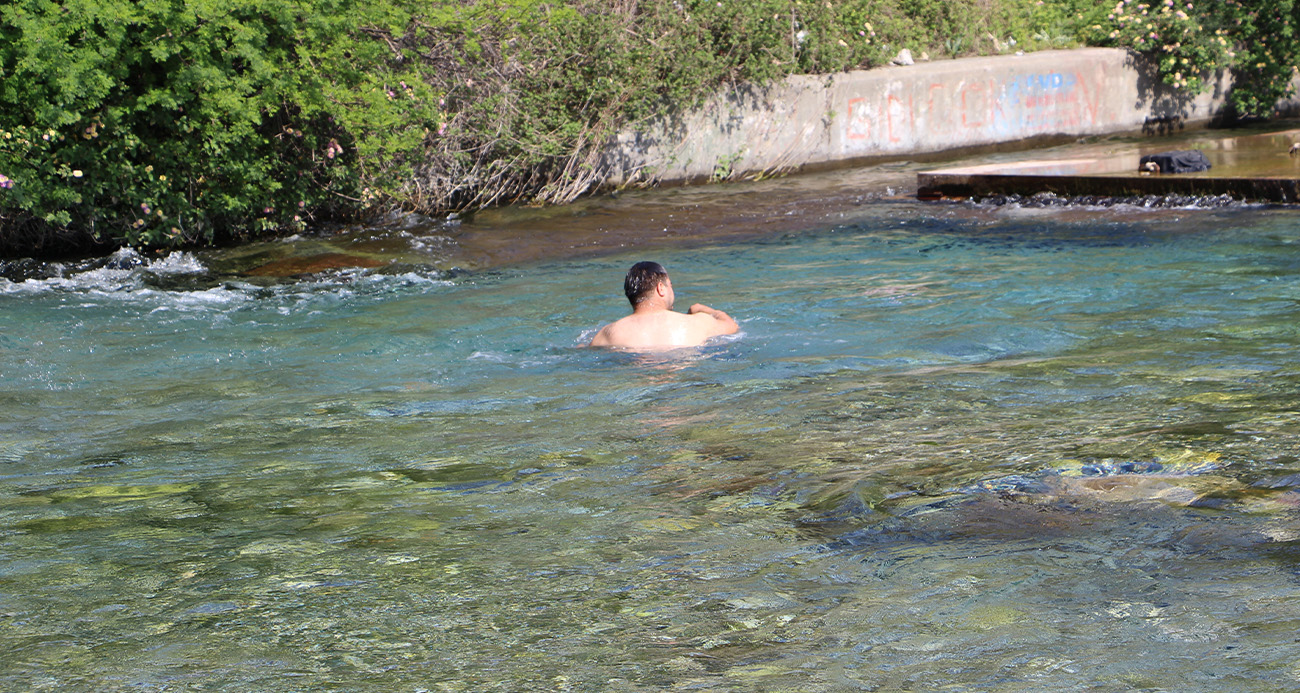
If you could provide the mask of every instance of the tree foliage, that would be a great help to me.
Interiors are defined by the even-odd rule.
[[[170,246],[302,228],[313,221],[403,209],[431,212],[519,201],[564,202],[585,192],[601,179],[600,159],[610,136],[663,113],[666,104],[695,104],[729,82],[763,83],[794,73],[826,73],[885,64],[902,48],[933,58],[1063,47],[1088,43],[1129,47],[1156,56],[1165,82],[1194,92],[1215,69],[1233,68],[1238,79],[1232,100],[1242,114],[1265,114],[1290,88],[1297,50],[1296,0],[1226,0],[1222,2],[1051,0],[269,0],[12,0],[0,6],[0,252],[34,252],[66,244]]]
[[[1235,81],[1229,100],[1240,117],[1271,117],[1279,100],[1292,96],[1297,60],[1300,56],[1300,38],[1295,31],[1300,19],[1300,6],[1293,0],[1145,0],[1118,0],[1095,11],[1089,37],[1095,44],[1124,46],[1154,56],[1162,79],[1172,86],[1195,93],[1213,86],[1210,78],[1222,70],[1230,70]]]
[[[368,184],[380,187],[409,175],[409,162],[425,132],[439,120],[436,94],[404,56],[391,50],[383,37],[406,32],[411,17],[396,4],[325,0],[302,3],[285,0],[20,0],[0,8],[0,171],[8,181],[0,196],[0,229],[10,244],[27,239],[39,244],[55,238],[149,245],[177,244],[272,229],[300,227],[315,215],[329,215],[359,204]]]

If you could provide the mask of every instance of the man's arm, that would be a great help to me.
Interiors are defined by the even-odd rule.
[[[739,331],[739,324],[725,312],[698,303],[691,306],[688,313],[693,315],[698,314],[703,314],[712,317],[714,321],[711,326],[711,336],[733,334]]]

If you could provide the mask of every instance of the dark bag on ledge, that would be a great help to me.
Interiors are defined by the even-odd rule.
[[[1143,156],[1140,161],[1140,168],[1144,169],[1149,162],[1153,162],[1159,166],[1161,173],[1191,173],[1209,170],[1211,165],[1203,152],[1199,150],[1180,150]]]

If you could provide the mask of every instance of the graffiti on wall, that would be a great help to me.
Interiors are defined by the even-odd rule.
[[[851,96],[848,100],[843,139],[846,149],[867,152],[874,150],[909,149],[921,145],[950,146],[1068,131],[1073,132],[1104,125],[1105,116],[1100,111],[1100,76],[1082,71],[1050,71],[1015,75],[981,76],[967,79],[926,82],[892,80],[876,93]]]

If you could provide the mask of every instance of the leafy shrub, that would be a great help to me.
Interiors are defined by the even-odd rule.
[[[404,209],[429,213],[519,201],[564,202],[586,192],[601,179],[601,157],[610,136],[677,107],[693,105],[728,83],[765,83],[792,73],[827,73],[886,64],[903,48],[937,57],[1067,47],[1086,42],[1127,47],[1157,55],[1164,81],[1189,91],[1205,87],[1204,75],[1226,66],[1238,71],[1233,100],[1242,114],[1264,114],[1289,87],[1296,50],[1296,1],[1119,0],[1114,6],[1087,0],[305,0],[13,0],[0,7],[0,252],[30,252],[79,244],[168,246],[297,229],[313,221]]]
[[[1118,0],[1105,14],[1099,13],[1091,26],[1092,40],[1098,44],[1124,46],[1155,56],[1162,79],[1170,85],[1196,93],[1213,86],[1207,78],[1224,69],[1232,69],[1235,82],[1229,100],[1240,116],[1269,116],[1280,99],[1291,95],[1296,59],[1300,52],[1300,40],[1294,28],[1300,20],[1300,7],[1292,0],[1225,0],[1188,2],[1184,0]]]
[[[404,32],[410,19],[393,4],[372,5],[351,0],[194,0],[65,2],[21,0],[0,8],[0,170],[9,182],[0,195],[0,245],[36,245],[54,240],[152,245],[176,244],[304,225],[313,215],[330,215],[357,205],[368,182],[403,177],[408,157],[438,115],[435,94],[403,57],[372,37]]]

